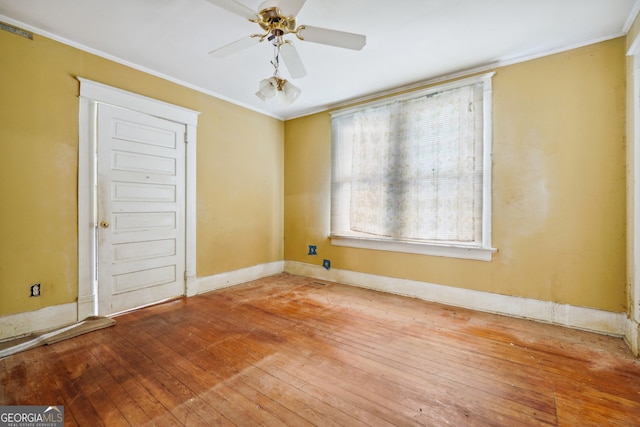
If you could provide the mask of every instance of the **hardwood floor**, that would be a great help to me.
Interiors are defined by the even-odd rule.
[[[444,426],[640,426],[640,365],[620,339],[523,320],[491,315],[287,274],[283,274],[188,299],[181,299],[121,315],[116,326],[0,359],[0,405],[64,405],[65,425],[94,426],[193,425],[256,426]]]

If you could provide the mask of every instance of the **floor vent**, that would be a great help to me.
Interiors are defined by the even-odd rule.
[[[314,285],[325,286],[328,284],[326,283],[316,281],[312,281],[311,284]]]

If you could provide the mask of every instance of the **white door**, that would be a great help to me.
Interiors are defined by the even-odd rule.
[[[99,315],[107,315],[149,304],[185,294],[185,125],[176,123],[133,111],[99,103],[97,118],[97,177],[98,305]]]

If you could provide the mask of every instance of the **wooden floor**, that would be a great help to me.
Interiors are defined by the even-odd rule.
[[[95,426],[193,425],[263,426],[447,426],[640,426],[640,363],[619,339],[522,320],[470,311],[286,274],[282,274],[227,289],[142,309],[118,317],[116,326],[0,359],[0,405],[63,405],[66,425]]]

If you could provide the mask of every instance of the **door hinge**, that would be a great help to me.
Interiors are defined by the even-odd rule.
[[[187,281],[187,271],[184,271],[184,281]]]
[[[186,131],[184,134],[184,143],[187,144],[188,142],[188,135]]]

